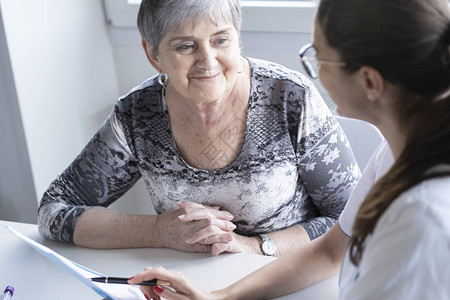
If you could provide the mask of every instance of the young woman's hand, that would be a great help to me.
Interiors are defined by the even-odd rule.
[[[170,300],[186,300],[190,299],[195,300],[217,300],[226,299],[226,297],[219,292],[207,293],[197,287],[187,279],[186,279],[184,275],[178,272],[167,270],[162,267],[155,267],[153,268],[147,268],[142,272],[137,274],[127,281],[131,284],[137,284],[143,281],[155,279],[171,282],[169,286],[141,286],[140,288],[147,299],[155,299],[159,300],[162,298]]]

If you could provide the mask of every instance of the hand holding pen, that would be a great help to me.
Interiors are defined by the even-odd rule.
[[[170,286],[171,282],[164,280],[153,279],[149,280],[140,280],[142,281],[133,280],[136,282],[131,283],[131,281],[135,278],[133,277],[129,278],[115,277],[93,277],[95,278],[90,278],[90,280],[95,282],[109,284],[130,284],[143,286],[152,287],[157,290],[161,290],[162,292],[162,286]],[[146,299],[150,299],[145,292],[143,292],[146,298]],[[142,287],[141,290],[143,290]]]
[[[95,278],[91,278],[90,277],[91,281],[102,283],[111,284],[131,284],[127,281],[129,280],[128,278],[114,277],[93,277]],[[137,283],[135,284],[137,285],[150,286],[169,286],[170,282],[162,280],[153,279],[151,280],[144,281]]]
[[[157,285],[152,287],[150,286],[140,286],[140,290],[143,292],[146,299],[160,299],[162,298],[170,300],[175,299],[184,299],[207,300],[224,299],[221,295],[215,292],[211,293],[208,293],[202,290],[190,281],[183,275],[179,272],[175,271],[167,270],[162,267],[153,267],[151,268],[147,267],[144,271],[137,274],[128,280],[130,284],[137,284],[140,282],[154,278],[159,278],[170,282],[170,286],[163,286]]]

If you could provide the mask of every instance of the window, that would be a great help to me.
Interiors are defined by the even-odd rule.
[[[241,4],[244,14],[243,31],[274,32],[311,32],[312,22],[315,10],[316,10],[318,1],[314,0],[242,0]],[[117,27],[136,27],[136,17],[141,0],[103,0],[104,2],[106,16],[112,26]]]
[[[310,2],[315,0],[245,0],[240,2],[273,2],[279,4],[283,2]],[[141,0],[127,0],[128,4],[140,4]]]

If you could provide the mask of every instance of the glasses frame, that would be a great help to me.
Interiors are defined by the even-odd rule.
[[[327,65],[339,67],[346,67],[347,65],[345,62],[341,61],[335,61],[319,59],[316,57],[305,57],[305,53],[310,49],[315,47],[312,43],[309,43],[305,45],[298,51],[298,57],[308,75],[313,79],[317,79],[319,76],[318,77],[318,72],[314,72],[308,63],[316,63],[319,69],[321,65]]]

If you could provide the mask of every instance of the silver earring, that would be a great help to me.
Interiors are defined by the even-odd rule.
[[[168,79],[168,75],[165,73],[159,73],[158,78],[157,77],[158,81],[158,82],[161,86],[165,87],[167,85]]]

